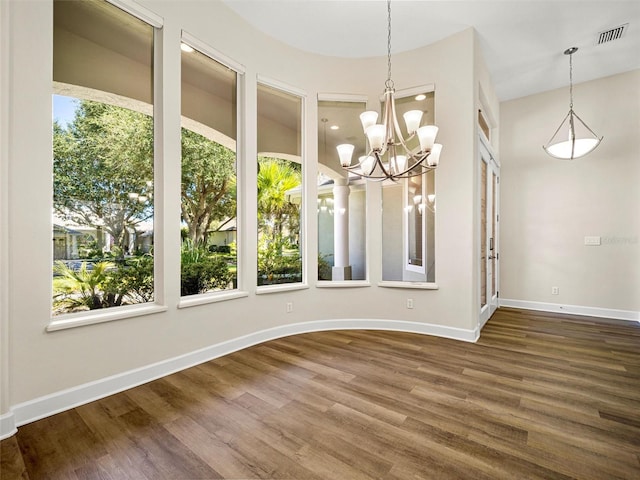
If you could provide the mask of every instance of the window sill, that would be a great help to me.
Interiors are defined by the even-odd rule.
[[[307,284],[299,283],[294,284],[284,284],[265,286],[261,286],[257,287],[256,291],[256,295],[264,294],[277,293],[287,291],[310,289]]]
[[[399,281],[382,281],[378,283],[378,287],[391,288],[418,289],[431,290],[438,290],[439,288],[436,283],[428,282],[421,282]]]
[[[194,295],[193,297],[182,297],[177,305],[179,309],[208,304],[226,301],[250,296],[248,292],[235,290],[230,292],[223,292],[207,294]]]
[[[138,305],[119,307],[113,307],[110,311],[98,312],[95,311],[88,313],[83,312],[78,314],[68,314],[52,320],[46,328],[46,332],[52,332],[60,330],[85,326],[147,315],[168,311],[168,307],[163,305],[153,304],[148,305]]]
[[[350,281],[319,281],[315,284],[317,288],[347,288],[370,287],[371,285],[369,281],[363,280],[352,280]]]

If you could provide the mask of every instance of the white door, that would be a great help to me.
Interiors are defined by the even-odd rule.
[[[480,238],[480,311],[479,326],[482,327],[498,307],[499,287],[499,270],[498,266],[499,258],[499,185],[500,179],[499,166],[491,153],[490,148],[481,137],[479,149],[480,155]]]

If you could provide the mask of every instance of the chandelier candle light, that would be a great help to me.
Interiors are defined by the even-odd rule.
[[[595,149],[599,144],[603,137],[598,138],[596,134],[587,126],[573,110],[573,85],[572,74],[573,70],[572,61],[572,55],[579,49],[576,47],[572,47],[564,51],[564,55],[569,55],[570,75],[570,100],[569,111],[563,121],[547,144],[543,148],[550,156],[560,159],[570,159],[579,158],[586,155]]]
[[[420,126],[423,114],[420,110],[409,110],[403,115],[407,130],[408,138],[403,137],[396,114],[394,84],[391,78],[391,4],[387,0],[388,24],[388,38],[387,45],[388,75],[385,86],[382,124],[377,124],[378,112],[368,111],[361,114],[360,118],[369,146],[368,154],[360,157],[357,164],[352,165],[354,145],[342,144],[336,147],[343,168],[361,177],[381,181],[388,179],[395,180],[421,175],[438,166],[442,145],[434,143],[439,128],[434,125]],[[417,135],[420,146],[413,151],[408,148],[407,143]]]

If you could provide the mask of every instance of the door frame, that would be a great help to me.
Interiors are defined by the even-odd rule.
[[[500,202],[500,165],[493,153],[490,143],[483,135],[479,133],[478,152],[478,165],[479,169],[478,180],[478,196],[477,200],[478,210],[478,218],[477,223],[478,239],[477,250],[479,262],[485,261],[485,277],[487,292],[486,304],[482,306],[482,264],[479,265],[477,304],[480,306],[478,322],[478,331],[483,327],[499,306],[499,294],[500,284],[499,265],[500,231],[499,224]],[[486,200],[487,222],[490,218],[495,226],[495,231],[491,237],[491,230],[487,227],[486,232],[487,258],[482,258],[482,211],[481,199],[483,182],[482,175],[482,163],[487,164]],[[494,186],[492,181],[494,173],[496,177],[495,195],[492,195]],[[493,250],[489,251],[490,237],[493,238]],[[495,290],[490,289],[493,285],[492,280],[495,280]],[[489,257],[495,255],[495,262]]]

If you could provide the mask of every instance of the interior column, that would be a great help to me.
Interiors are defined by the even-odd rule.
[[[334,205],[334,265],[332,269],[332,281],[352,280],[351,266],[349,264],[349,199],[350,189],[348,185],[348,179],[340,179],[335,181],[333,189]]]

